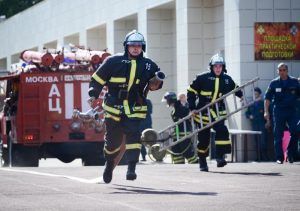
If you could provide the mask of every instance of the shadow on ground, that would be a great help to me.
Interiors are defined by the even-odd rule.
[[[210,173],[223,174],[241,175],[247,176],[251,175],[250,176],[254,175],[263,176],[282,176],[282,174],[281,173],[273,172],[261,173],[263,172],[230,172],[214,171],[209,171]]]
[[[217,194],[217,192],[194,192],[180,191],[168,190],[162,189],[158,189],[142,187],[131,186],[119,185],[115,185],[114,189],[118,190],[111,193],[112,194],[151,194],[174,195],[197,195],[212,196],[216,196]]]

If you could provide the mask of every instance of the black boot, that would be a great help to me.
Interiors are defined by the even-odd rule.
[[[208,172],[208,168],[207,164],[206,157],[199,157],[200,171],[203,171]]]
[[[287,157],[287,161],[290,163],[293,163],[294,161],[293,157]]]
[[[217,167],[225,167],[223,166],[227,165],[227,161],[223,158],[218,158],[216,159],[217,163]]]
[[[113,162],[111,161],[107,161],[105,167],[103,175],[103,181],[106,183],[110,183],[112,179],[113,171]]]
[[[136,172],[135,174],[136,162],[129,162],[128,164],[128,168],[126,176],[127,181],[128,180],[135,180],[137,177]]]

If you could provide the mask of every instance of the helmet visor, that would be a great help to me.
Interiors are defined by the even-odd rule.
[[[140,46],[144,45],[144,43],[139,41],[129,41],[128,40],[127,45],[134,46]]]

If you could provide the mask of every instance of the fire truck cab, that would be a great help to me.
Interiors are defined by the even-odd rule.
[[[90,124],[86,124],[79,119],[73,119],[73,110],[85,111],[91,108],[87,103],[88,95],[89,82],[95,68],[91,69],[89,63],[80,66],[74,59],[75,65],[67,65],[61,66],[53,60],[50,64],[55,64],[55,70],[48,65],[41,65],[41,62],[28,65],[26,71],[24,68],[20,71],[0,78],[0,80],[6,80],[5,95],[4,105],[0,115],[0,150],[2,158],[2,165],[23,166],[38,166],[40,158],[57,158],[63,162],[68,163],[77,158],[81,158],[83,165],[104,165],[105,161],[103,154],[105,128]],[[98,104],[101,105],[104,93],[101,93]]]

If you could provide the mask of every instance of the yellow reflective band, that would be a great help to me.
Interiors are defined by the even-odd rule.
[[[146,113],[136,113],[132,114],[128,114],[127,116],[133,118],[144,118],[142,119],[146,118]]]
[[[204,125],[206,125],[210,122],[208,121],[207,121],[203,119],[202,118],[202,124]],[[200,123],[200,118],[195,118],[194,116],[194,121],[200,124],[201,122]]]
[[[216,76],[215,81],[214,94],[212,100],[213,103],[217,98],[217,96],[219,89],[219,78],[217,77]]]
[[[119,115],[121,114],[121,111],[115,108],[109,106],[105,104],[103,104],[103,108],[104,110],[114,114]]]
[[[193,157],[187,159],[188,161],[188,163],[193,163],[191,162],[197,161],[197,156],[193,156]]]
[[[192,93],[198,94],[197,91],[190,87],[186,90],[192,92],[194,92]]]
[[[127,90],[128,92],[133,84],[136,73],[136,60],[131,60],[131,65],[130,76],[128,86],[128,88]]]
[[[131,60],[131,67],[129,80],[128,85],[127,91],[129,92],[131,87],[132,87],[136,73],[136,60]],[[134,116],[130,116],[130,110],[128,101],[127,99],[123,101],[124,110],[126,115],[129,117],[133,117]]]
[[[109,82],[116,83],[125,83],[126,82],[126,78],[122,77],[111,77],[109,81]]]
[[[184,159],[179,161],[174,161],[174,164],[184,164]]]
[[[175,157],[174,155],[173,160],[174,162],[183,161],[185,159],[182,157]]]
[[[207,116],[202,116],[202,119],[208,121],[209,121],[209,117]],[[199,118],[200,118],[200,117],[199,116]]]
[[[210,96],[212,93],[213,92],[205,91],[201,90],[200,95],[206,96]]]
[[[112,151],[107,150],[105,146],[104,149],[105,153],[110,155],[115,153],[119,151],[120,149],[120,147],[119,147],[116,149]]]
[[[203,154],[207,152],[209,149],[209,148],[208,146],[205,150],[197,149],[198,152]]]
[[[136,84],[139,84],[140,83],[140,79],[137,79],[136,82]]]
[[[197,115],[193,117],[195,121],[199,123],[200,122],[200,118],[199,115]]]
[[[143,145],[139,144],[126,144],[126,150],[131,149],[141,149],[141,146]]]
[[[222,111],[219,111],[219,114],[222,115],[226,115],[227,114],[226,110]]]
[[[109,113],[105,113],[104,116],[106,118],[110,118],[116,121],[120,121],[122,119],[119,117],[117,117],[110,114]]]
[[[130,114],[130,110],[128,100],[124,100],[123,103],[125,114],[128,115]]]
[[[180,155],[173,155],[172,158],[175,162],[175,160],[180,160],[185,159]]]
[[[147,111],[147,106],[135,106],[134,108],[133,106],[133,111]]]
[[[212,116],[215,120],[217,117],[216,112],[215,114],[214,110],[210,109],[210,111],[212,115]]]
[[[231,141],[229,140],[215,140],[215,144],[218,145],[230,145],[231,143]]]
[[[92,79],[93,78],[99,83],[102,85],[105,85],[106,83],[106,81],[105,81],[99,77],[96,73],[96,72],[92,75]]]

